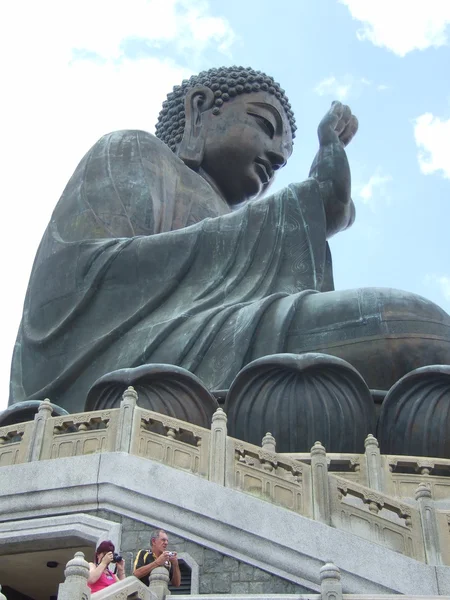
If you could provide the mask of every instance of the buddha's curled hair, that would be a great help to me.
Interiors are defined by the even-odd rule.
[[[156,136],[168,145],[175,152],[177,144],[181,142],[185,126],[184,99],[189,89],[197,85],[202,85],[211,89],[215,96],[214,106],[212,110],[213,114],[219,114],[222,104],[239,94],[261,91],[267,91],[277,97],[286,112],[291,128],[293,139],[295,135],[296,127],[293,111],[285,92],[273,78],[259,71],[255,71],[249,67],[248,68],[232,66],[228,67],[215,68],[199,73],[188,80],[184,80],[180,86],[175,86],[164,102],[156,126]]]

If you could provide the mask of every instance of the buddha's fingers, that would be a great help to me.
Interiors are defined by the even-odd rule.
[[[344,106],[339,102],[336,101],[332,103],[331,107],[319,124],[318,129],[318,134],[320,145],[325,145],[337,142],[338,135],[336,132],[336,127],[343,116]]]
[[[350,107],[346,105],[342,105],[342,114],[340,118],[335,127],[335,131],[339,137],[343,133],[346,128],[352,117],[352,115]]]
[[[344,146],[347,146],[353,138],[357,132],[359,124],[357,119],[353,114],[341,134],[339,136],[340,140]]]

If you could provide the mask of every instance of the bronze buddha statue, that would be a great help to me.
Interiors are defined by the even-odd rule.
[[[318,126],[319,148],[308,178],[272,195],[264,196],[276,173],[290,158],[296,129],[293,113],[284,91],[271,77],[248,68],[230,67],[205,71],[175,87],[162,107],[155,136],[143,131],[118,131],[102,137],[85,155],[65,188],[41,242],[32,271],[12,363],[10,405],[46,397],[69,412],[82,411],[88,391],[104,374],[153,364],[176,365],[197,376],[209,390],[229,389],[239,372],[252,361],[269,355],[321,353],[343,359],[356,369],[370,388],[387,390],[404,375],[424,365],[450,365],[450,317],[436,305],[416,295],[392,289],[376,288],[334,291],[331,257],[327,239],[353,224],[355,211],[351,195],[351,179],[345,148],[357,131],[358,123],[348,107],[335,101]]]

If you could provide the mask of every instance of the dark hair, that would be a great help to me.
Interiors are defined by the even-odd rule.
[[[181,86],[175,86],[164,102],[156,126],[156,136],[168,145],[175,152],[177,144],[181,142],[185,126],[185,112],[184,99],[189,89],[196,86],[206,86],[214,92],[215,99],[212,111],[216,115],[220,113],[220,107],[227,101],[239,94],[261,91],[267,91],[277,97],[285,111],[290,124],[293,138],[296,130],[295,119],[288,99],[285,92],[273,78],[259,71],[255,71],[251,68],[233,66],[210,69],[183,81]]]
[[[99,545],[96,550],[96,555],[98,555],[104,553],[113,552],[114,554],[115,547],[112,541],[108,540],[104,541],[102,541]]]

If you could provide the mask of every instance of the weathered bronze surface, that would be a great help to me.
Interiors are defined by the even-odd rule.
[[[331,452],[345,453],[364,448],[364,441],[368,434],[375,431],[376,420],[374,403],[370,392],[362,376],[347,362],[333,356],[315,353],[308,353],[300,355],[283,353],[257,359],[248,365],[239,373],[228,392],[224,408],[228,418],[228,431],[231,436],[259,445],[268,430],[275,436],[277,452],[290,452],[294,448],[308,451],[318,439]]]
[[[209,390],[228,389],[241,368],[255,359],[273,354],[319,352],[343,358],[357,369],[370,388],[387,390],[408,371],[429,364],[450,364],[450,317],[436,305],[414,294],[383,288],[334,291],[328,238],[352,225],[355,216],[345,147],[357,132],[357,121],[347,106],[334,102],[318,127],[319,149],[307,180],[260,199],[292,152],[295,125],[289,103],[280,88],[264,74],[234,68],[208,72],[174,89],[163,109],[156,131],[161,140],[143,131],[118,131],[102,137],[81,160],[55,209],[36,256],[12,363],[10,404],[44,396],[71,412],[82,411],[88,391],[97,379],[112,371],[156,363],[178,365],[197,375]]]

